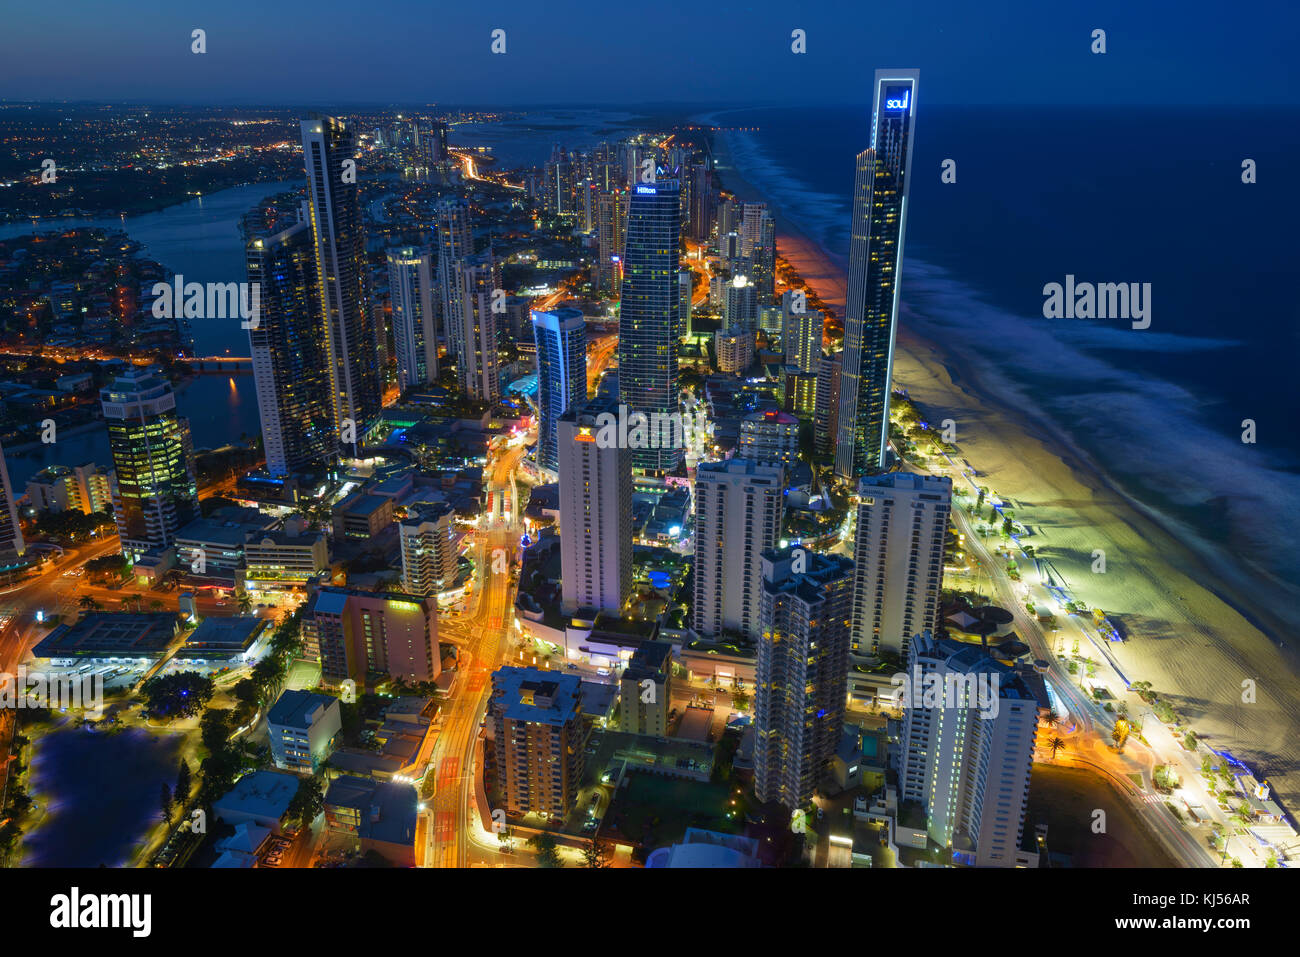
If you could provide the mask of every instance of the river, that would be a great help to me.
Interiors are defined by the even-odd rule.
[[[0,227],[0,238],[9,238],[37,231],[60,231],[75,226],[122,230],[144,247],[141,254],[185,276],[186,281],[209,282],[243,281],[245,275],[243,243],[238,229],[240,218],[260,200],[303,184],[297,180],[234,187],[141,216],[50,220],[35,224],[6,224]],[[196,448],[216,448],[260,431],[255,389],[250,373],[227,376],[200,376],[178,393],[178,408],[190,421]],[[51,464],[75,465],[92,461],[105,466],[111,465],[106,430],[97,428],[58,437],[58,442],[25,451],[7,451],[6,460],[15,494],[20,494],[31,475]],[[190,330],[198,355],[249,355],[247,335],[236,322],[195,322]]]

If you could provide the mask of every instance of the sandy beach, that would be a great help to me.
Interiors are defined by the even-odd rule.
[[[1225,750],[1263,774],[1289,812],[1300,803],[1300,662],[1276,640],[1288,632],[1231,588],[1224,570],[1214,568],[1109,482],[1097,466],[1055,434],[983,388],[975,373],[942,346],[919,338],[907,325],[908,288],[905,250],[901,293],[904,305],[896,346],[894,386],[905,388],[930,421],[955,420],[960,453],[980,475],[979,481],[1013,503],[1016,519],[1032,529],[1036,555],[1052,560],[1075,596],[1115,619],[1129,640],[1109,646],[1113,656],[1131,681],[1147,680],[1214,749]],[[826,303],[843,314],[846,279],[843,262],[819,247],[777,209],[778,249]],[[721,182],[743,199],[764,199],[732,165],[723,135],[713,139]],[[1106,574],[1092,574],[1092,555],[1097,548],[1106,552]],[[1254,681],[1254,703],[1243,701],[1243,682]]]

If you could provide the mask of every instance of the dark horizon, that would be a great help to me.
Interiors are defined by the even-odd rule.
[[[597,16],[575,0],[557,0],[543,8],[511,1],[489,12],[462,8],[436,9],[406,0],[358,6],[333,0],[288,0],[272,6],[236,1],[196,14],[154,0],[110,7],[75,2],[55,26],[40,7],[6,12],[7,49],[0,61],[0,96],[6,101],[69,100],[95,89],[109,102],[149,100],[162,81],[178,104],[250,104],[276,89],[285,100],[374,103],[400,92],[414,102],[529,106],[590,103],[590,89],[597,84],[616,102],[759,105],[860,103],[876,67],[920,68],[927,105],[1131,103],[1227,105],[1300,102],[1288,41],[1300,32],[1300,10],[1278,1],[1252,7],[1250,18],[1222,18],[1219,5],[1203,1],[1179,6],[1179,17],[1110,0],[1087,9],[986,9],[958,0],[890,10],[792,10],[775,0],[711,6],[685,14],[659,10],[649,17],[614,6]],[[205,30],[205,53],[190,52],[194,29]],[[491,52],[493,30],[505,30],[505,54]],[[1092,33],[1106,31],[1106,53],[1092,53]],[[806,53],[791,51],[794,30],[804,30]]]

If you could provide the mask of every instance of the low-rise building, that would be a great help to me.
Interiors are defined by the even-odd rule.
[[[256,656],[258,640],[266,630],[269,621],[259,616],[206,617],[176,653],[175,658],[207,663],[218,663],[230,661],[247,661]]]
[[[95,662],[146,662],[160,659],[180,633],[180,618],[176,613],[102,612],[84,612],[75,624],[59,624],[33,648],[33,655],[60,664]]]
[[[314,773],[328,756],[329,749],[334,737],[341,728],[341,716],[338,698],[301,690],[285,690],[268,712],[268,732],[272,756],[277,768],[302,773]]]
[[[662,737],[667,734],[667,723],[671,702],[672,672],[672,647],[670,643],[656,641],[641,645],[633,654],[620,679],[620,697],[619,730],[628,733]]]
[[[327,536],[321,533],[293,534],[283,531],[247,532],[244,544],[244,556],[246,571],[246,583],[250,586],[286,586],[303,585],[316,576],[330,570]]]
[[[368,493],[363,490],[358,490],[345,498],[335,506],[332,513],[334,534],[340,537],[373,538],[394,522],[394,502],[392,498]]]
[[[325,796],[324,809],[327,828],[334,833],[351,836],[362,853],[371,852],[377,853],[394,866],[411,867],[415,865],[415,843],[418,812],[418,795],[413,785],[347,776],[341,776],[332,781]]]
[[[298,789],[300,780],[296,775],[270,770],[258,770],[245,775],[225,794],[212,803],[213,819],[237,826],[246,822],[267,828],[278,834],[282,832],[283,820]]]

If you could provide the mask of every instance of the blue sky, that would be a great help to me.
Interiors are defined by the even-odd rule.
[[[831,105],[861,101],[875,67],[918,67],[931,104],[1300,104],[1290,45],[1300,34],[1300,2],[1277,0],[1242,5],[1164,0],[1003,0],[989,4],[970,0],[860,0],[812,5],[793,2],[614,3],[546,0],[457,3],[395,0],[229,0],[216,4],[152,0],[72,0],[56,4],[8,3],[0,39],[0,98],[130,100],[202,103],[427,103],[484,105],[689,103],[695,105]],[[207,54],[191,54],[191,30],[206,30]],[[490,53],[491,31],[506,30],[506,54]],[[807,54],[791,53],[791,31],[806,30]],[[1091,54],[1091,33],[1106,29],[1107,53]]]

